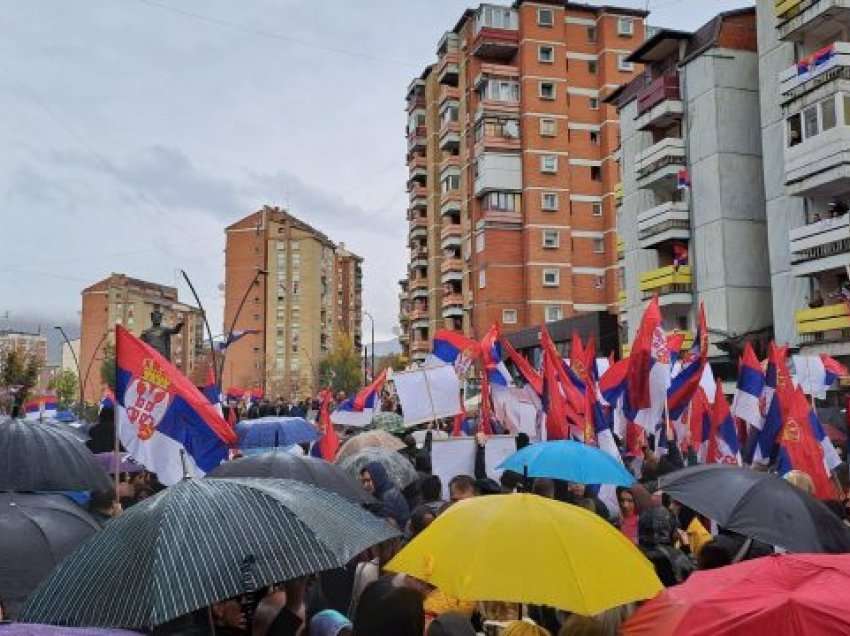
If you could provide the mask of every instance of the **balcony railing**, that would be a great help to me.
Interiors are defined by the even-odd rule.
[[[640,274],[639,287],[645,300],[657,294],[661,296],[671,296],[686,295],[690,297],[692,289],[692,279],[690,266],[683,265],[678,267],[670,265]],[[689,298],[673,298],[672,302],[689,302]]]
[[[415,216],[410,218],[409,222],[409,226],[411,230],[416,228],[420,228],[427,229],[428,222],[426,217],[420,216]]]
[[[849,19],[850,7],[848,0],[774,0],[774,9],[777,20],[777,28],[779,39],[786,40],[803,40],[809,30],[819,30],[828,29]]]
[[[409,190],[409,197],[410,201],[414,200],[421,197],[427,197],[428,192],[426,187],[420,183],[416,181],[412,181],[409,185],[408,192]]]
[[[683,111],[681,102],[678,73],[674,72],[659,76],[637,93],[637,112],[639,123],[637,128],[642,129],[652,125],[668,125],[672,120],[681,116]],[[665,102],[671,102],[663,107],[655,108]]]
[[[795,275],[803,276],[834,269],[841,269],[850,261],[850,214],[846,213],[839,217],[823,219],[789,231],[792,270]]]
[[[421,289],[427,290],[428,286],[428,282],[427,278],[424,277],[420,278],[415,278],[410,280],[409,286],[411,291]]]
[[[440,265],[441,273],[456,272],[463,272],[463,263],[462,259],[458,258],[444,258]]]
[[[845,342],[850,341],[850,311],[846,303],[839,303],[818,308],[798,310],[795,315],[797,331],[803,344],[814,344],[820,342]]]
[[[778,76],[780,88],[781,102],[787,103],[806,94],[823,85],[837,79],[848,79],[850,70],[850,42],[836,42],[831,45],[823,48],[803,58],[793,65],[780,72]]]
[[[452,238],[456,238],[461,239],[463,231],[460,223],[452,223],[450,224],[444,224],[441,229],[441,239],[445,241],[447,239]]]
[[[429,353],[431,349],[430,344],[428,340],[415,340],[410,343],[410,348],[412,353],[421,354],[425,354]]]
[[[460,293],[451,293],[443,296],[441,303],[443,308],[454,306],[458,306],[462,307],[464,303],[463,295]]]
[[[443,124],[441,127],[439,135],[439,149],[445,151],[459,148],[460,140],[460,124],[456,121],[450,121]]]
[[[437,69],[437,81],[441,84],[453,86],[457,86],[459,73],[459,55],[457,51],[445,52],[441,57]]]
[[[615,205],[619,207],[622,203],[624,196],[624,188],[622,182],[618,182],[615,186],[614,189]]]
[[[671,181],[674,186],[679,170],[686,165],[684,139],[675,137],[669,137],[663,139],[640,153],[635,157],[635,174],[640,188],[654,187],[659,181]]]
[[[409,152],[417,148],[424,148],[427,142],[427,130],[426,126],[418,126],[413,129],[408,130],[408,150]]]
[[[618,259],[622,259],[624,257],[625,247],[625,241],[621,238],[617,236],[616,247],[617,251]]]
[[[688,204],[684,202],[674,202],[667,202],[638,214],[637,219],[638,238],[640,247],[646,249],[671,240],[688,240],[690,236],[690,224]]]
[[[426,308],[415,308],[409,312],[409,317],[411,321],[416,321],[427,320],[429,316],[428,309]]]
[[[492,5],[481,5],[474,24],[474,39],[472,45],[472,54],[481,57],[491,59],[510,59],[519,47],[518,12],[508,7],[500,7]]]

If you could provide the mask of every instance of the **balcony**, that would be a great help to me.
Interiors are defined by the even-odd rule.
[[[458,102],[460,98],[460,93],[458,88],[451,86],[445,86],[441,86],[439,93],[439,104],[441,105],[447,101],[453,101]]]
[[[512,192],[522,192],[522,174],[521,155],[514,153],[506,153],[484,152],[477,159],[477,175],[474,182],[474,195],[478,198],[491,191]]]
[[[620,307],[624,307],[627,301],[627,297],[626,292],[625,290],[620,290],[618,293],[618,297],[617,302]]]
[[[684,139],[669,136],[636,155],[635,162],[635,173],[638,187],[647,189],[673,191],[676,187],[677,176],[680,170],[684,168],[686,164]]]
[[[421,238],[426,239],[427,237],[427,219],[423,217],[412,217],[409,222],[409,239],[412,240]]]
[[[410,269],[419,268],[427,268],[428,262],[428,249],[421,249],[419,250],[412,250],[410,257]]]
[[[692,280],[690,266],[683,265],[676,268],[670,265],[640,274],[640,280],[639,287],[644,300],[651,298],[657,294],[659,298],[659,305],[692,304]]]
[[[615,198],[615,204],[618,208],[621,206],[624,198],[624,188],[622,182],[619,182],[615,185],[613,193]]]
[[[463,281],[463,261],[459,258],[444,258],[441,264],[440,270],[441,272],[441,283],[445,283],[453,281]]]
[[[617,239],[616,244],[618,260],[622,260],[624,258],[625,248],[625,241],[618,236]]]
[[[459,75],[458,53],[455,51],[446,53],[441,57],[437,67],[437,80],[440,84],[452,86],[457,86]]]
[[[416,181],[412,181],[409,185],[408,190],[411,203],[416,199],[421,198],[427,198],[428,194],[427,187]]]
[[[430,344],[428,340],[414,340],[410,345],[411,352],[417,357],[423,357],[431,351]]]
[[[850,0],[775,0],[776,25],[779,39],[784,40],[802,41],[804,39],[815,40],[822,39],[824,35],[835,32],[842,22],[845,27],[850,19]]]
[[[411,292],[411,297],[414,297],[412,293],[417,290],[424,290],[427,292],[428,287],[428,283],[427,278],[423,277],[419,278],[411,278],[409,285]]]
[[[455,153],[459,150],[460,142],[460,124],[456,121],[451,121],[443,124],[440,130],[439,143],[439,149],[442,151]]]
[[[789,231],[792,272],[795,276],[808,276],[832,270],[842,270],[850,261],[850,214],[846,213],[839,217],[824,219]]]
[[[444,295],[441,302],[442,306],[442,317],[444,318],[463,317],[463,307],[464,301],[462,293],[453,293]]]
[[[795,313],[797,331],[800,336],[800,344],[811,345],[822,343],[850,342],[850,311],[844,302],[817,308],[800,310]]]
[[[412,196],[409,205],[409,214],[413,215],[412,214],[416,212],[423,211],[427,210],[427,189],[425,195],[420,191],[414,199]]]
[[[518,15],[516,11],[507,7],[482,4],[476,15],[474,37],[471,48],[472,55],[486,59],[503,60],[510,60],[518,50],[519,44]]]
[[[818,100],[827,94],[833,94],[840,88],[839,83],[849,77],[847,71],[850,66],[850,43],[844,42],[836,42],[818,50],[795,63],[778,74],[779,90],[782,104],[786,105],[814,91],[819,89]],[[791,107],[792,112],[800,109]],[[828,85],[833,85],[830,91]]]
[[[409,179],[412,181],[417,181],[424,186],[427,180],[427,160],[425,156],[416,155],[408,162],[409,172]]]
[[[814,136],[807,138],[793,146],[786,147],[784,152],[785,180],[785,191],[787,195],[820,198],[827,198],[841,195],[850,188],[850,120]],[[835,114],[838,120],[844,119],[844,113],[840,110]]]
[[[409,319],[414,322],[425,320],[427,321],[429,317],[429,313],[427,308],[415,308],[409,312]]]
[[[656,127],[663,128],[682,118],[683,112],[683,104],[680,97],[679,80],[678,73],[673,72],[659,76],[648,85],[639,91],[637,95],[637,115],[635,124],[638,130],[644,130]]]
[[[458,174],[460,167],[460,158],[458,155],[450,154],[445,154],[445,155],[440,162],[439,167],[442,179],[443,175],[442,173],[451,168],[456,168],[455,173]]]
[[[683,202],[667,202],[640,213],[637,217],[638,241],[641,248],[645,249],[652,248],[672,240],[689,240],[691,235],[688,203]]]
[[[462,227],[459,223],[452,223],[450,224],[445,224],[441,229],[441,249],[445,249],[451,247],[458,247],[461,245],[463,232]]]
[[[424,151],[427,144],[427,130],[426,126],[417,126],[408,130],[408,152],[419,151]]]
[[[460,214],[462,202],[460,192],[457,190],[452,190],[443,194],[441,200],[441,206],[440,210],[441,216],[454,216]]]

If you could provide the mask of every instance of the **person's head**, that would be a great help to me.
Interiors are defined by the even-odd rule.
[[[584,497],[586,488],[584,484],[576,482],[568,482],[568,490],[571,495],[576,498],[580,499]]]
[[[605,630],[602,624],[594,617],[572,614],[565,622],[559,631],[559,636],[606,636]]]
[[[535,478],[532,489],[533,494],[548,498],[553,499],[555,495],[555,486],[553,480],[546,478]]]
[[[436,475],[429,475],[422,479],[420,485],[420,490],[424,503],[441,501],[442,491],[442,483],[440,477]]]
[[[462,500],[471,498],[475,496],[475,481],[470,475],[457,475],[450,480],[449,485],[450,502],[455,503]]]
[[[411,538],[416,536],[420,533],[432,523],[436,517],[435,513],[431,509],[423,505],[416,508],[412,513],[410,519],[410,524]]]
[[[361,483],[366,491],[380,497],[386,491],[393,487],[385,468],[380,462],[369,462],[361,471]]]
[[[529,620],[513,620],[507,624],[501,634],[501,636],[551,636],[550,632],[544,628],[539,626]]]
[[[432,621],[427,630],[426,636],[475,636],[476,633],[468,617],[462,614],[455,612],[447,612],[439,616]]]
[[[240,599],[238,597],[212,604],[211,609],[213,620],[216,626],[234,629],[246,630],[247,626],[247,621],[241,605]]]
[[[424,629],[423,597],[421,592],[409,587],[400,587],[394,584],[394,576],[384,576],[369,584],[364,590],[358,602],[354,622],[353,636],[422,636]]]
[[[152,325],[155,327],[159,327],[161,324],[163,316],[158,308],[154,308],[150,315]]]
[[[701,570],[707,570],[725,566],[731,564],[732,560],[732,556],[725,547],[715,540],[712,540],[703,545],[697,557],[697,567]]]
[[[350,620],[342,614],[335,610],[329,609],[316,613],[309,624],[308,636],[350,636],[352,632],[353,626]]]
[[[670,545],[675,527],[672,516],[666,508],[662,507],[653,507],[645,510],[640,514],[638,524],[638,537],[639,545],[643,547],[653,547],[657,545]]]
[[[427,473],[431,473],[432,469],[432,463],[430,453],[425,450],[417,452],[414,457],[414,467],[418,472]]]
[[[530,444],[530,440],[528,434],[521,432],[517,434],[515,442],[517,450],[520,450]]]
[[[120,502],[116,500],[114,491],[110,490],[106,491],[98,491],[92,492],[89,502],[89,510],[105,515],[113,517],[117,516],[122,511]]]
[[[367,468],[363,468],[360,472],[360,481],[362,486],[365,491],[371,494],[374,494],[374,483],[371,474]]]
[[[784,478],[787,482],[810,495],[813,495],[815,491],[814,483],[810,475],[806,472],[794,469],[784,475]]]
[[[624,518],[636,514],[636,509],[634,496],[630,489],[622,487],[618,487],[616,491],[619,506],[621,514]]]
[[[514,471],[509,470],[505,470],[500,477],[500,481],[503,491],[508,492],[513,492],[519,487],[523,480],[523,475]]]

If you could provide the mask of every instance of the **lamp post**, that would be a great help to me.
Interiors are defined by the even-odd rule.
[[[96,359],[97,353],[101,346],[103,344],[110,332],[107,328],[104,333],[101,337],[96,346],[93,352],[90,360],[84,377],[82,381],[82,385],[81,392],[84,397],[84,391],[87,384],[88,378],[93,364]]]
[[[364,314],[369,318],[371,326],[371,370],[372,376],[374,379],[375,371],[375,356],[374,347],[375,341],[374,339],[375,329],[373,316],[369,312],[364,310]]]
[[[82,411],[84,403],[83,383],[83,379],[78,358],[64,329],[60,326],[56,326],[53,328],[60,332],[72,355],[77,372],[79,384],[79,410],[78,414],[82,417]]]

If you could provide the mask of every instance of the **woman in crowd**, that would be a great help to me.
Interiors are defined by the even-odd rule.
[[[638,544],[638,516],[636,508],[634,495],[628,488],[618,487],[616,491],[620,510],[620,529],[633,543]]]

